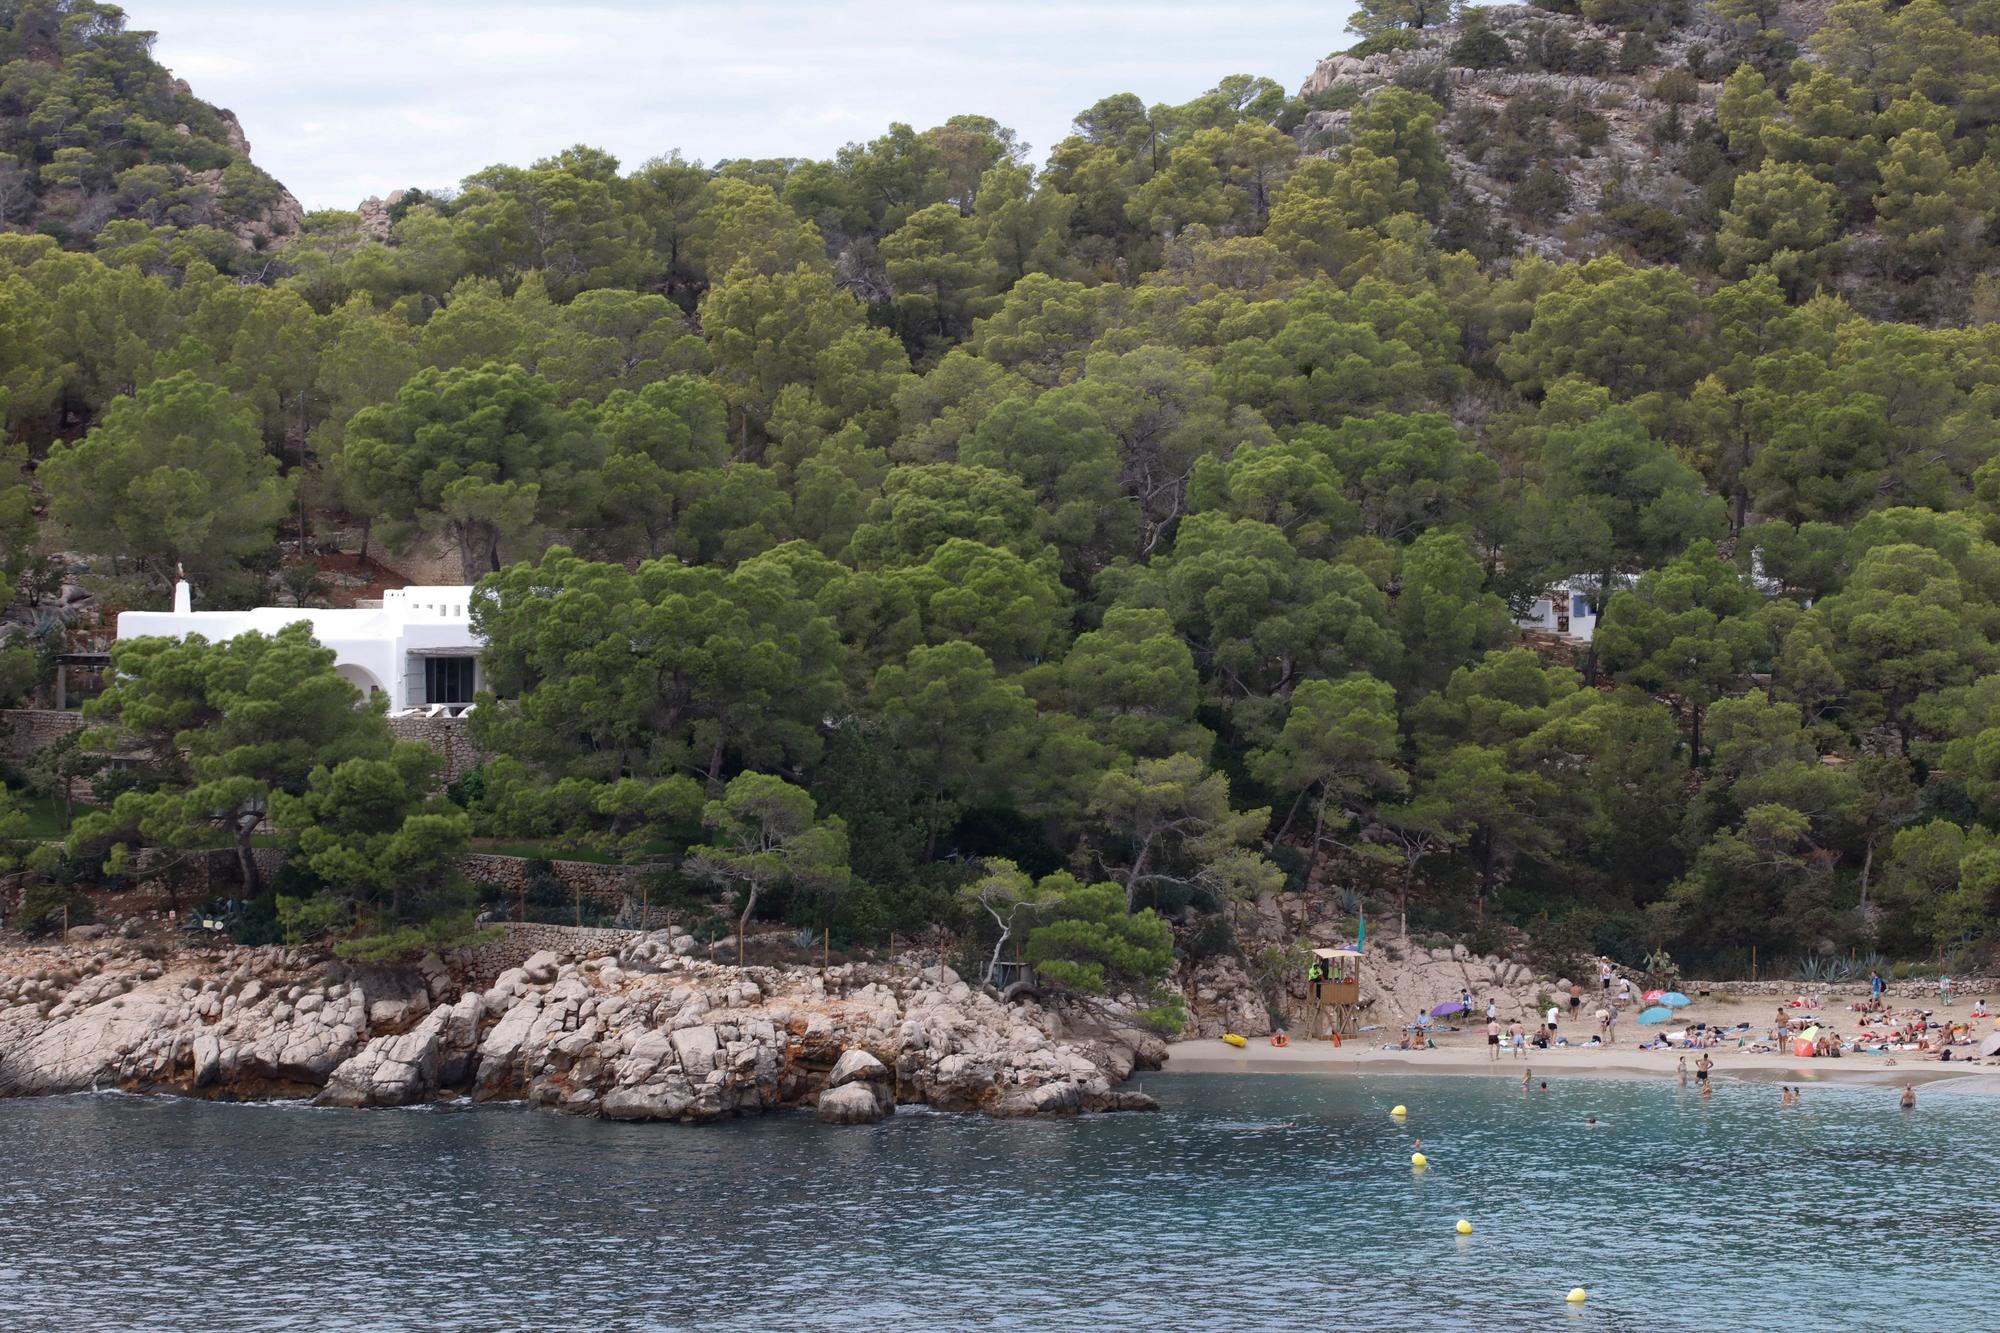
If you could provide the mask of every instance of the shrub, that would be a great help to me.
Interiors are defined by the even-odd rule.
[[[463,809],[470,810],[483,803],[487,785],[485,765],[481,763],[474,766],[454,780],[446,787],[445,794],[449,800]]]
[[[1509,210],[1522,217],[1541,222],[1551,221],[1567,207],[1572,196],[1571,188],[1566,178],[1546,162],[1541,162],[1509,192],[1507,203]]]
[[[1225,913],[1203,917],[1184,941],[1181,949],[1185,957],[1192,963],[1212,957],[1235,953],[1237,946],[1232,927]]]
[[[1692,104],[1698,100],[1699,86],[1695,75],[1685,68],[1675,68],[1665,72],[1655,81],[1652,91],[1655,98],[1671,106]]]
[[[1451,63],[1462,68],[1483,69],[1503,68],[1514,63],[1514,52],[1504,37],[1483,24],[1469,25],[1463,35],[1450,47],[1448,52]]]
[[[1409,49],[1417,45],[1419,40],[1415,32],[1407,29],[1393,28],[1374,34],[1348,49],[1344,54],[1359,59],[1379,54],[1387,54]]]
[[[70,886],[46,881],[30,885],[25,891],[12,923],[18,929],[29,936],[41,936],[61,931],[65,925],[65,907],[69,927],[94,921],[94,912],[89,898]]]
[[[1634,30],[1626,33],[1616,58],[1616,67],[1621,73],[1634,74],[1643,68],[1660,63],[1661,55],[1657,46],[1642,31]]]

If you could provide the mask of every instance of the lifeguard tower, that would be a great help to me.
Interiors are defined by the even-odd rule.
[[[1308,979],[1309,1021],[1307,1031],[1309,1039],[1329,1039],[1351,1037],[1359,1033],[1361,952],[1351,949],[1317,948],[1313,952],[1319,976]]]

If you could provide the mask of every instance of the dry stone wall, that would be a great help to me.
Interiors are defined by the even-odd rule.
[[[614,956],[646,937],[645,931],[602,928],[580,928],[541,923],[491,922],[488,928],[500,931],[499,937],[467,952],[468,973],[480,977],[494,977],[512,967],[518,967],[535,954],[546,951],[565,959]]]
[[[550,873],[572,893],[579,892],[586,902],[622,909],[629,900],[636,905],[643,896],[644,881],[654,872],[653,867],[611,865],[565,860],[548,861]],[[528,889],[533,861],[519,857],[474,852],[462,860],[462,870],[475,883],[515,894]]]
[[[485,757],[470,741],[465,718],[444,716],[436,717],[413,716],[389,719],[389,726],[398,739],[420,741],[429,745],[443,757],[444,765],[439,777],[440,784],[449,785],[478,765]]]
[[[0,709],[0,755],[17,764],[23,764],[39,752],[70,734],[85,729],[85,719],[79,711],[43,709]]]

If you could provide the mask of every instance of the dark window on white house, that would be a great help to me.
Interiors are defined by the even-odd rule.
[[[468,657],[434,657],[425,659],[425,702],[432,704],[462,705],[473,702],[475,687],[475,660]]]

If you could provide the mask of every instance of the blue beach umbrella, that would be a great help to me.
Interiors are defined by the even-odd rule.
[[[1660,1004],[1672,1008],[1684,1007],[1692,1003],[1689,997],[1679,992],[1668,992],[1660,998]]]
[[[1641,1024],[1648,1025],[1664,1023],[1672,1017],[1674,1011],[1669,1008],[1657,1005],[1648,1008],[1639,1014],[1637,1021]]]
[[[1455,1015],[1466,1011],[1466,1006],[1460,1001],[1450,1001],[1434,1006],[1430,1012],[1432,1016],[1441,1018]]]

